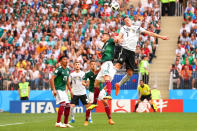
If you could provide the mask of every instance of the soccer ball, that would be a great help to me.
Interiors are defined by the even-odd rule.
[[[114,1],[111,3],[111,9],[114,11],[118,11],[120,8],[120,6],[118,2]]]

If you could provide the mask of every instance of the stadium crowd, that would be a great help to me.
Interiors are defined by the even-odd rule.
[[[49,79],[53,71],[58,65],[58,58],[62,55],[68,56],[68,64],[71,70],[73,69],[73,61],[78,60],[81,64],[81,68],[85,71],[89,70],[89,64],[91,59],[99,59],[103,44],[100,40],[100,37],[104,31],[109,32],[112,37],[120,32],[120,26],[124,24],[123,19],[127,14],[132,20],[134,25],[140,26],[150,31],[158,33],[160,32],[160,7],[156,0],[148,0],[147,5],[143,6],[139,2],[138,7],[134,8],[133,6],[128,7],[127,3],[122,3],[119,11],[113,12],[110,7],[109,0],[39,0],[1,0],[0,3],[0,90],[18,90],[18,84],[24,76],[30,84],[31,89],[38,90],[49,89]],[[152,37],[149,37],[145,34],[141,34],[136,51],[136,64],[138,64],[142,56],[149,56],[149,62],[150,64],[155,56],[155,53],[158,42],[158,40]],[[183,31],[184,35],[180,37],[180,43],[182,47],[189,44],[188,40],[196,39],[195,35],[191,35],[191,39],[187,36],[185,36],[188,32]],[[193,17],[189,17],[187,20],[187,27],[190,27]],[[192,56],[189,49],[185,49],[187,53],[184,52],[185,56],[188,55]],[[192,41],[191,47],[196,48],[192,46],[197,41]]]
[[[193,3],[188,2],[188,4],[185,10],[184,15],[184,21],[180,30],[180,34],[178,40],[176,52],[176,58],[174,64],[172,65],[171,72],[173,76],[173,82],[177,84],[174,87],[174,89],[180,88],[183,89],[196,89],[197,87],[197,62],[197,6],[195,7],[196,6],[191,4]]]

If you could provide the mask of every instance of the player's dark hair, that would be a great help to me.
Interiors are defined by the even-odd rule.
[[[63,58],[68,58],[66,56],[61,56],[59,59],[60,62]]]
[[[74,63],[74,64],[79,63],[80,63],[77,59]]]
[[[103,33],[103,35],[108,35],[110,38],[110,34],[108,33]]]
[[[145,82],[141,79],[140,81],[144,82],[143,83]]]
[[[123,22],[126,18],[130,18],[129,17],[127,14],[123,19]]]
[[[97,61],[93,59],[93,60],[90,61],[90,63],[95,62]]]

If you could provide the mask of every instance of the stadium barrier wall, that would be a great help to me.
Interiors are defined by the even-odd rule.
[[[176,99],[191,100],[197,100],[197,90],[187,89],[173,89],[175,90],[171,89],[173,90],[169,90],[169,99]]]
[[[57,110],[58,112],[58,105],[56,105],[55,101],[40,101],[36,100],[38,101],[11,101],[10,104],[10,113],[55,113]],[[135,104],[137,101],[138,100],[122,99],[117,99],[110,101],[109,100],[109,105],[111,108],[111,112],[118,113],[126,113],[133,112],[134,110]],[[183,100],[164,100],[160,99],[162,100],[154,100],[154,102],[157,106],[158,108],[157,112],[183,112]],[[138,112],[153,112],[152,108],[151,110],[151,105],[146,100],[139,104],[137,111]],[[104,106],[101,101],[98,101],[98,106],[99,107],[92,111],[93,112],[105,112]],[[84,106],[83,106],[81,102],[80,101],[79,106],[78,106],[74,109],[76,113],[82,113],[86,111]],[[189,108],[185,108],[185,111],[189,112],[191,111]],[[191,104],[190,101],[187,101],[186,104]],[[192,109],[192,111],[196,111],[193,109]]]
[[[10,101],[20,101],[18,91],[0,91],[0,109],[4,111],[10,111]],[[40,101],[38,100],[47,101],[45,100],[55,101],[54,97],[53,96],[51,91],[49,90],[47,91],[32,91],[30,92],[30,96],[29,100]],[[120,90],[119,94],[117,97],[115,94],[115,90],[112,90],[112,95],[113,99],[136,99],[138,98],[138,94],[136,90]]]
[[[120,90],[130,90],[137,89],[138,81],[138,79],[139,75],[137,74],[133,74],[133,75],[130,79],[130,80],[126,82],[126,83],[121,86]],[[124,76],[125,75],[121,74],[119,75],[115,75],[114,78],[111,83],[112,83],[112,89],[115,89],[115,83],[120,81]]]
[[[28,100],[30,101],[24,100],[26,101],[10,101],[10,113],[25,113],[23,114],[30,113],[54,113],[58,111],[59,107],[59,105],[56,105],[56,104],[55,100]],[[82,113],[86,111],[85,107],[82,104],[80,100],[78,107],[77,105],[74,110],[77,113]],[[96,112],[95,108],[92,112]]]
[[[121,86],[120,91],[120,95],[118,97],[114,95],[115,96],[111,96],[115,99],[137,99],[137,92],[136,92],[138,80],[138,75],[137,73],[133,75],[130,80]],[[9,104],[11,100],[19,100],[19,96],[17,91],[0,91],[0,110],[7,111],[9,111]],[[55,100],[53,96],[52,95],[51,91],[43,91],[39,90],[41,91],[31,91],[30,94],[30,100]],[[112,90],[116,89],[115,88],[115,83],[120,81],[124,75],[125,74],[118,74],[120,75],[115,75],[114,80],[112,82]],[[112,93],[114,94],[113,90]]]
[[[192,108],[197,106],[197,90],[181,90],[178,89],[174,90],[169,90],[169,101],[179,99],[183,99],[183,105],[178,107],[180,107],[180,110],[183,106],[183,111],[186,112],[197,112],[197,108]],[[0,109],[4,111],[11,111],[10,108],[10,101],[20,101],[19,98],[18,92],[16,91],[0,91]],[[138,99],[138,95],[136,90],[120,90],[120,94],[117,96],[114,95],[115,90],[112,90],[112,94],[113,100],[111,104],[113,105],[112,107],[112,111],[115,112],[114,106],[118,99],[120,102],[124,101],[133,100]],[[30,100],[33,101],[55,101],[51,91],[31,91],[30,94]],[[82,110],[83,109],[79,106],[76,110],[76,112],[82,112],[80,111],[77,110]],[[101,112],[104,111],[104,106],[102,110],[102,108],[97,110],[97,112]],[[134,110],[129,108],[129,107],[132,107],[133,109],[133,106],[126,107],[130,109],[128,110],[130,111]],[[162,102],[164,103],[167,101],[163,100],[165,101],[160,101],[162,104]],[[131,104],[126,103],[128,104],[126,105],[130,105],[134,102],[131,102]],[[121,105],[121,103],[117,103],[117,104]],[[82,113],[85,110],[84,107]],[[146,103],[142,103],[145,105],[146,105]],[[102,105],[100,102],[99,103]],[[124,103],[126,102],[122,102]],[[192,106],[194,107],[191,107]]]

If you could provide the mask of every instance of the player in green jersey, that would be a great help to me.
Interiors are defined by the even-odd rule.
[[[66,128],[67,127],[73,127],[69,124],[68,123],[68,119],[70,111],[70,103],[68,99],[67,89],[70,88],[69,76],[70,72],[69,68],[67,66],[67,58],[65,56],[61,56],[60,58],[60,62],[61,66],[58,67],[55,71],[50,80],[50,82],[53,94],[56,99],[56,104],[60,104],[59,111],[58,109],[58,114],[57,118],[56,127]],[[61,123],[61,117],[63,113],[64,111],[64,124]],[[71,94],[72,96],[72,92],[70,92]]]
[[[114,58],[114,53],[115,43],[121,43],[120,38],[120,40],[116,38],[115,39],[111,39],[109,34],[107,33],[103,33],[102,38],[101,36],[101,41],[105,43],[103,46],[102,50],[102,54],[101,63],[102,61],[101,69],[98,74],[95,81],[94,86],[94,100],[92,105],[87,108],[89,110],[91,110],[97,107],[97,99],[99,95],[100,91],[99,84],[100,82],[104,83],[104,82],[106,83],[107,97],[108,99],[112,99],[111,96],[111,86],[112,88],[111,81],[112,81],[114,76],[116,72],[116,69],[114,67],[112,62]]]
[[[91,67],[90,71],[87,72],[84,77],[82,83],[83,85],[89,87],[89,91],[88,100],[90,104],[93,103],[94,97],[94,83],[97,76],[98,72],[96,69],[96,61],[92,60],[90,63],[90,69]],[[109,104],[108,103],[106,98],[105,100],[106,92],[103,88],[103,84],[101,82],[100,84],[100,88],[101,92],[99,94],[98,99],[102,101],[104,105],[106,113],[108,117],[110,124],[114,124],[114,123],[111,119],[111,113],[109,108]],[[90,110],[87,110],[86,113],[86,119],[84,125],[86,126],[88,125],[88,121],[90,114]],[[86,81],[89,79],[89,82]]]

